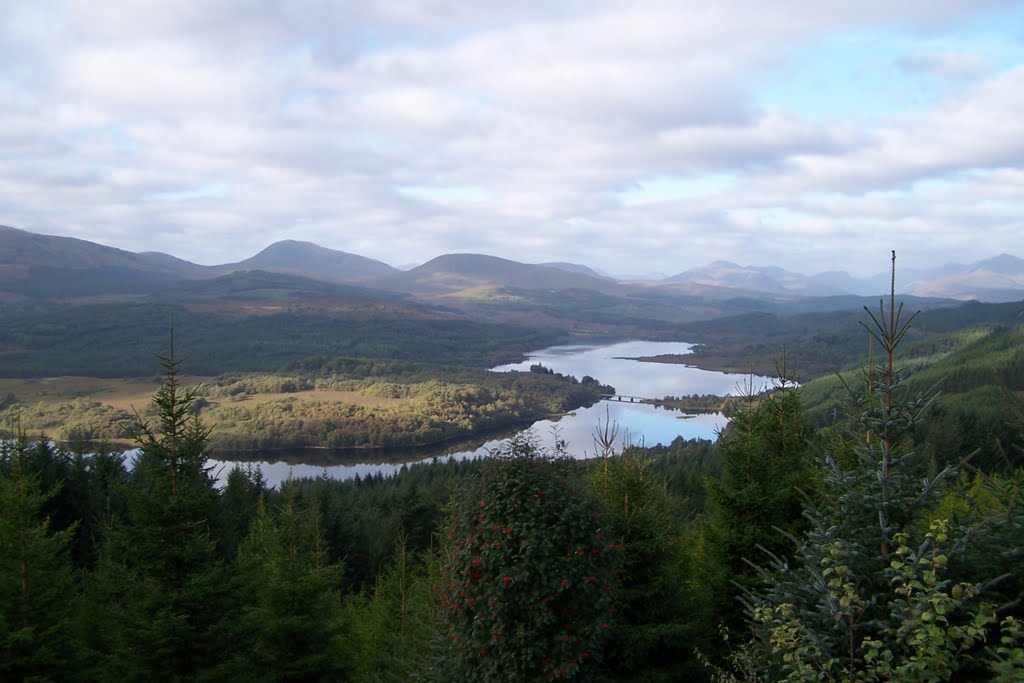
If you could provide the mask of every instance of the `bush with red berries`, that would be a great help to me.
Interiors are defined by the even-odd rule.
[[[452,673],[462,680],[492,681],[585,679],[600,659],[602,644],[614,615],[611,608],[620,547],[607,536],[596,506],[588,499],[575,460],[552,457],[529,441],[519,440],[489,462],[479,477],[460,492],[449,520],[438,592],[450,642]]]

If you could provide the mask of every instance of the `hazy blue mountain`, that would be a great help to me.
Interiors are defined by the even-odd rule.
[[[139,254],[74,238],[38,234],[6,226],[0,226],[0,271],[6,279],[12,275],[37,267],[77,269],[92,269],[109,267],[184,276],[183,270],[203,267],[162,254]]]
[[[690,269],[669,278],[668,282],[687,282],[708,286],[732,288],[747,291],[772,294],[826,296],[849,293],[847,290],[829,285],[826,281],[811,282],[809,277],[772,266],[765,267],[741,266],[730,261],[720,260],[705,266]]]
[[[568,262],[548,262],[535,265],[538,265],[553,268],[570,272],[583,274],[595,278],[609,280],[615,279],[607,275],[585,265]]]
[[[705,266],[690,269],[663,281],[670,283],[687,283],[711,287],[722,287],[757,293],[784,296],[877,296],[887,293],[890,287],[890,276],[885,273],[866,277],[855,277],[844,271],[827,271],[808,276],[775,267],[742,266],[721,259]],[[896,288],[898,293],[933,298],[975,299],[996,302],[1024,299],[1024,260],[1007,254],[997,256],[970,264],[948,263],[937,267],[897,270]]]
[[[547,265],[526,264],[493,256],[477,254],[449,254],[440,256],[411,270],[390,275],[367,284],[417,294],[438,294],[501,287],[510,287],[529,290],[556,290],[579,289],[605,292],[618,290],[618,285],[603,278]]]
[[[672,296],[705,296],[718,300],[732,297],[785,301],[800,297],[880,296],[889,290],[889,274],[858,278],[838,269],[805,276],[776,266],[742,266],[723,259],[661,280],[621,283],[583,264],[561,262],[526,264],[498,257],[476,254],[447,254],[404,272],[380,261],[302,241],[288,240],[276,242],[249,259],[224,265],[203,266],[160,252],[135,253],[74,238],[43,235],[0,225],[0,299],[93,297],[108,294],[126,295],[147,294],[176,281],[205,279],[242,271],[263,271],[423,295],[451,295],[461,292],[467,297],[508,297],[507,289],[559,291],[586,290],[616,296],[649,294],[656,290]],[[897,270],[897,293],[931,298],[975,299],[994,302],[1024,299],[1024,260],[1006,253],[969,264],[950,263],[930,268]]]
[[[937,277],[916,281],[910,291],[925,296],[940,296],[961,299],[976,299],[982,301],[1000,302],[1024,299],[1024,260],[1008,254],[1001,254],[994,257],[948,270]]]
[[[310,242],[290,240],[284,240],[273,244],[249,259],[240,262],[214,267],[221,273],[245,270],[257,270],[290,274],[336,282],[355,282],[369,280],[400,271],[382,262],[365,257],[320,246]]]

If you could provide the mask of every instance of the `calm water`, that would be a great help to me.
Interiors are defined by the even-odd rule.
[[[532,364],[540,363],[556,372],[581,378],[587,374],[615,387],[618,395],[651,398],[697,394],[737,395],[751,379],[747,376],[707,371],[683,365],[638,362],[627,358],[665,354],[687,354],[693,345],[679,342],[629,341],[604,345],[571,345],[551,347],[534,352],[522,363],[492,368],[496,372],[527,371]],[[530,428],[542,445],[552,445],[555,431],[577,457],[587,457],[595,454],[593,438],[598,425],[610,421],[619,427],[618,444],[668,444],[677,437],[714,439],[728,421],[720,414],[688,415],[639,403],[603,401],[594,406],[580,409],[556,421],[540,420]],[[269,484],[276,485],[292,474],[295,478],[325,476],[342,479],[375,474],[393,474],[403,466],[401,453],[374,452],[365,456],[336,456],[327,451],[308,451],[274,454],[262,460],[210,460],[223,477],[236,462],[258,464]],[[425,458],[422,454],[410,456],[413,460],[480,458],[507,442],[508,438],[497,438],[483,443],[454,446],[450,452]],[[754,390],[768,384],[767,378],[754,376]],[[368,462],[353,462],[361,458]]]

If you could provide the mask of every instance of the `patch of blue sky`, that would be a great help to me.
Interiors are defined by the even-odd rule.
[[[228,192],[228,186],[223,183],[215,182],[213,183],[206,183],[189,189],[174,191],[154,193],[150,195],[151,198],[163,201],[182,201],[212,198],[222,198],[226,196]]]
[[[687,199],[720,192],[732,185],[735,180],[735,174],[710,174],[698,176],[659,176],[639,181],[618,195],[624,205],[629,206]]]
[[[1024,63],[1024,4],[1015,1],[1007,10],[982,15],[965,24],[956,37],[975,46],[978,52],[987,58],[990,63],[1000,71]]]
[[[70,143],[101,142],[107,143],[122,151],[134,151],[138,149],[138,145],[125,131],[124,122],[117,122],[104,125],[85,127],[74,129],[64,134],[64,139]]]
[[[393,134],[387,133],[376,133],[365,131],[349,138],[354,145],[376,152],[384,154],[400,153],[408,151],[409,145],[399,137]]]
[[[417,185],[410,185],[408,186],[400,186],[396,188],[399,193],[413,198],[441,203],[460,202],[474,202],[485,201],[491,198],[492,194],[484,187],[472,185],[425,186]]]
[[[1006,70],[1024,62],[1024,5],[1002,11],[981,15],[974,20],[928,33],[895,26],[834,34],[808,45],[794,49],[779,67],[762,74],[752,93],[762,106],[787,110],[811,118],[836,118],[866,122],[926,106],[960,86],[969,73],[944,73],[938,63],[932,68],[920,68],[927,60],[949,56],[960,57],[965,66],[976,65],[980,75]]]

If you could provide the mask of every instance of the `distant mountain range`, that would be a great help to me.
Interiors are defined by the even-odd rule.
[[[668,278],[666,282],[695,284],[779,295],[822,296],[852,295],[871,296],[883,294],[889,290],[889,276],[885,274],[863,278],[854,277],[843,271],[830,271],[808,276],[775,267],[740,266],[728,261],[717,261],[709,265],[688,270]],[[930,269],[910,269],[897,272],[897,289],[899,293],[919,296],[995,302],[1014,301],[1024,298],[1024,260],[1008,254],[1001,255],[969,264],[952,263]]]
[[[342,285],[444,299],[529,290],[594,292],[618,297],[647,296],[659,292],[724,300],[732,297],[790,300],[806,297],[878,296],[888,291],[888,275],[860,278],[838,270],[807,276],[775,267],[744,266],[721,260],[662,280],[622,283],[584,265],[563,262],[530,264],[479,254],[447,254],[404,272],[366,257],[326,248],[309,242],[288,240],[275,243],[250,258],[236,263],[203,266],[160,252],[135,253],[74,238],[42,235],[0,225],[0,300],[43,298],[74,298],[151,293],[171,283],[221,278],[232,273],[259,271]],[[994,302],[1024,300],[1024,259],[1003,254],[971,264],[948,264],[927,270],[898,271],[898,293],[934,298],[974,299]]]
[[[566,290],[573,289],[609,292],[621,289],[617,284],[586,267],[573,264],[527,264],[492,256],[476,254],[449,254],[441,256],[413,269],[384,277],[367,284],[417,294],[443,294],[483,288],[514,288],[528,290]]]

